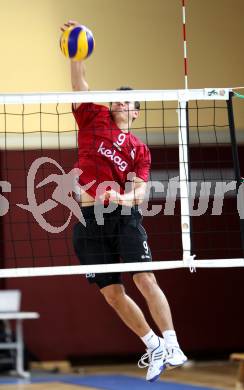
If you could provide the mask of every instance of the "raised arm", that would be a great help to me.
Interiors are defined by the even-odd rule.
[[[71,77],[71,83],[73,91],[88,91],[89,87],[85,77],[85,66],[84,61],[72,61],[71,59],[70,63]],[[61,27],[61,31],[64,31],[71,26],[79,25],[79,23],[75,21],[70,20]],[[75,103],[74,106],[76,110],[79,107],[80,103]]]
[[[85,78],[85,68],[84,61],[72,61],[71,59],[70,63],[71,69],[71,82],[73,91],[88,91],[89,87],[88,88],[88,84]]]

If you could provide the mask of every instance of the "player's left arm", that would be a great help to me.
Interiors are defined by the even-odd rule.
[[[147,185],[147,183],[140,178],[136,176],[133,180],[132,185],[132,189],[129,193],[121,194],[113,190],[105,191],[107,192],[103,195],[105,199],[118,204],[126,206],[131,207],[134,205],[137,205],[142,203],[145,197]]]
[[[151,163],[151,157],[150,152],[147,146],[143,145],[139,150],[138,156],[137,154],[134,169],[135,176],[131,183],[131,191],[121,194],[112,189],[105,192],[101,199],[102,201],[105,199],[118,204],[123,205],[130,207],[143,203],[146,193]]]

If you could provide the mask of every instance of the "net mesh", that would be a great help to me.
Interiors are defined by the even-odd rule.
[[[155,261],[182,260],[182,245],[183,235],[181,219],[185,212],[181,205],[182,193],[178,188],[172,214],[168,212],[170,190],[169,182],[185,180],[188,174],[188,180],[196,185],[190,191],[194,196],[188,200],[193,215],[203,205],[204,212],[200,215],[189,217],[191,250],[198,259],[226,259],[241,258],[243,254],[241,240],[240,222],[236,200],[236,188],[226,192],[222,207],[218,208],[218,215],[213,215],[213,208],[219,201],[224,188],[237,179],[233,159],[233,147],[230,137],[230,126],[226,99],[207,94],[208,100],[204,99],[204,92],[198,100],[198,94],[194,94],[187,104],[187,154],[183,163],[185,178],[179,177],[179,148],[183,148],[182,125],[179,113],[182,109],[180,101],[181,95],[178,91],[164,100],[157,96],[157,101],[153,101],[152,91],[139,94],[135,91],[103,94],[91,94],[86,98],[101,102],[120,100],[142,100],[140,117],[134,124],[133,133],[149,146],[152,155],[151,182],[157,181],[163,185],[163,190],[157,191],[153,186],[150,190],[149,209],[160,205],[161,212],[152,217],[144,216],[144,226],[148,233],[151,250]],[[77,218],[72,214],[70,222],[64,230],[58,229],[69,219],[71,209],[59,203],[42,215],[47,225],[62,231],[51,233],[37,222],[32,212],[18,205],[28,205],[28,196],[29,184],[27,178],[31,166],[38,159],[45,157],[51,160],[40,165],[36,172],[34,189],[37,205],[52,200],[53,193],[58,184],[54,181],[38,187],[38,184],[51,175],[70,172],[77,159],[77,126],[71,111],[69,99],[56,96],[51,98],[57,102],[46,103],[39,97],[16,98],[2,95],[0,108],[1,182],[2,186],[1,211],[1,270],[10,269],[47,267],[51,269],[58,266],[64,266],[62,273],[71,272],[73,266],[78,264],[72,246],[72,227]],[[82,95],[70,96],[70,101],[84,99]],[[242,141],[240,136],[239,157],[242,153]],[[162,263],[158,268],[167,268],[166,263]],[[216,183],[220,183],[216,194]]]

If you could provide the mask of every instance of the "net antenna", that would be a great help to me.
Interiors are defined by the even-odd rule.
[[[16,180],[16,194],[21,184],[19,171],[23,154],[27,154],[23,159],[26,163],[31,161],[29,151],[41,149],[41,156],[46,155],[45,149],[52,150],[56,149],[57,153],[61,153],[60,160],[66,160],[65,150],[59,151],[62,146],[69,151],[68,159],[73,158],[76,148],[76,129],[73,122],[71,129],[66,122],[61,126],[61,122],[66,121],[66,115],[72,116],[69,103],[88,102],[100,103],[122,101],[139,101],[144,102],[144,117],[149,121],[149,115],[153,114],[152,123],[157,112],[152,103],[152,109],[145,102],[157,103],[161,110],[163,101],[163,109],[168,116],[168,126],[151,126],[146,120],[143,125],[138,131],[143,127],[149,145],[154,136],[162,140],[162,132],[168,127],[169,143],[172,135],[172,126],[178,133],[180,154],[179,167],[180,173],[181,233],[183,254],[170,261],[157,261],[141,263],[124,263],[81,266],[74,261],[74,254],[71,248],[73,259],[70,263],[67,259],[69,255],[62,254],[62,264],[57,263],[60,252],[65,241],[63,235],[59,240],[58,235],[53,234],[47,238],[53,252],[51,261],[45,253],[45,237],[39,238],[40,231],[35,228],[34,221],[30,221],[29,232],[26,236],[24,244],[26,245],[33,241],[32,255],[23,245],[24,228],[28,223],[28,216],[20,226],[20,212],[8,219],[5,230],[3,222],[1,226],[5,231],[3,238],[7,243],[16,247],[3,253],[0,272],[0,277],[18,277],[81,274],[112,272],[126,272],[142,270],[154,270],[184,268],[244,267],[244,259],[240,255],[240,250],[236,251],[238,255],[234,258],[212,258],[200,256],[201,260],[193,260],[191,241],[192,232],[191,227],[189,197],[189,183],[191,179],[189,171],[189,128],[201,129],[199,124],[192,126],[192,117],[189,126],[189,114],[188,105],[200,101],[204,103],[204,107],[196,105],[193,111],[206,112],[206,119],[210,108],[214,116],[214,122],[206,127],[216,129],[216,108],[227,113],[226,104],[231,101],[230,97],[233,92],[228,88],[199,89],[130,91],[107,91],[64,93],[14,94],[0,94],[1,113],[0,122],[3,130],[0,134],[0,140],[1,152],[7,156],[1,163],[2,175],[1,180],[4,179],[4,168],[7,172],[6,178],[14,185]],[[47,116],[51,121],[56,120],[56,134],[48,132],[46,128],[50,122],[43,119]],[[13,151],[19,166],[12,168],[8,151]],[[36,112],[28,109],[30,104],[41,108]],[[57,105],[61,107],[69,104],[69,112],[61,108],[56,110]],[[36,116],[41,129],[31,121]],[[24,127],[30,122],[31,126],[31,133]],[[54,105],[54,112],[50,112],[48,105]],[[16,131],[17,121],[19,120],[20,133]],[[7,129],[12,123],[14,127],[14,132]],[[199,258],[199,247],[194,248]],[[165,144],[160,143],[161,154]],[[8,189],[4,189],[4,199],[9,195],[5,193]],[[163,254],[164,248],[161,238],[161,250]],[[230,129],[229,121],[224,127]],[[33,246],[38,238],[38,247]],[[206,136],[203,130],[201,137]],[[216,106],[222,102],[222,107]],[[24,111],[23,105],[28,105]],[[178,105],[178,115],[175,114]],[[176,121],[171,126],[171,120]],[[19,243],[16,235],[20,236]],[[41,259],[41,250],[44,254]],[[69,130],[67,134],[63,129]],[[15,206],[12,201],[11,208]],[[26,256],[22,257],[25,250]],[[175,146],[177,141],[173,140]],[[164,163],[160,166],[164,168]],[[69,168],[73,167],[72,163]]]
[[[184,75],[185,89],[188,89],[188,66],[187,49],[186,30],[186,13],[185,0],[182,0],[182,11],[183,29],[183,38],[184,56]]]

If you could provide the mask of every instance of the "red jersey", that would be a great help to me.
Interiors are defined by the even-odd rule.
[[[82,103],[77,110],[73,109],[73,113],[79,128],[78,137],[78,160],[76,166],[84,171],[79,178],[79,184],[84,185],[90,183],[95,179],[96,181],[86,192],[90,195],[95,198],[98,185],[105,181],[112,181],[118,183],[121,193],[124,192],[126,180],[128,182],[127,173],[134,172],[136,177],[140,178],[144,181],[148,180],[151,161],[150,151],[146,145],[134,135],[130,132],[126,133],[120,130],[112,118],[108,107],[91,103]]]

